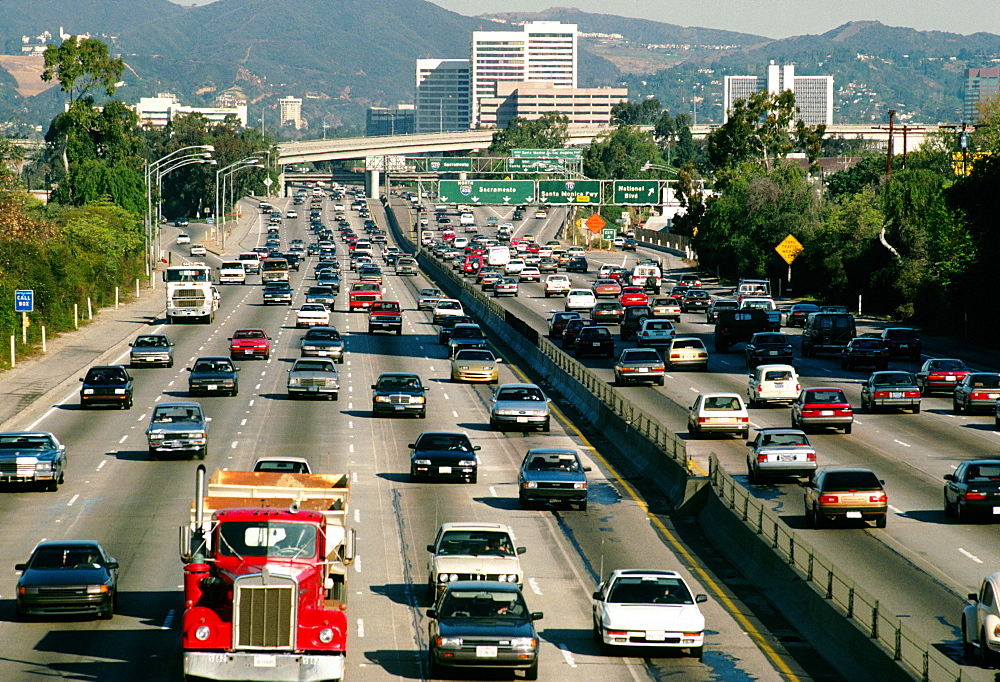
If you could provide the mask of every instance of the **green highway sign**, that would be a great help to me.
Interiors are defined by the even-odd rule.
[[[564,159],[552,157],[550,158],[513,158],[507,159],[507,168],[508,172],[561,172],[564,167]]]
[[[606,228],[602,230],[602,239],[606,241],[610,241],[614,239],[616,235],[616,230],[613,228]]]
[[[472,171],[472,159],[467,157],[443,157],[439,158],[426,158],[426,169],[431,172],[465,172]]]
[[[653,205],[660,204],[660,181],[654,180],[624,180],[613,182],[612,200],[608,203],[615,205]]]
[[[564,204],[601,204],[601,182],[597,180],[545,180],[538,182],[538,195],[539,203]]]
[[[530,180],[476,181],[465,181],[439,180],[437,203],[448,204],[495,204],[500,205],[533,203],[535,199],[535,182]]]
[[[564,148],[562,149],[511,149],[511,156],[515,158],[532,158],[536,159],[545,158],[558,158],[570,161],[582,161],[582,149],[578,148]]]

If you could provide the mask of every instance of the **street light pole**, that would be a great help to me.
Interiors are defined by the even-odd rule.
[[[243,167],[252,167],[267,168],[256,155],[238,160],[227,166],[216,171],[215,194],[215,207],[214,220],[216,227],[219,231],[219,235],[218,239],[223,249],[225,248],[225,226],[227,209],[225,199],[225,184],[227,176]],[[220,211],[220,175],[222,179],[222,215],[223,219],[220,225],[219,221]],[[268,153],[269,149],[263,152]]]
[[[161,165],[178,160],[176,155],[193,150],[202,150],[198,153],[188,154],[180,158],[192,158],[199,157],[206,160],[214,150],[214,145],[194,145],[180,148],[152,162],[144,161],[144,177],[146,189],[146,262],[147,275],[151,277],[152,273],[154,252],[153,239],[158,232],[154,232],[154,224],[152,214],[152,190],[153,178],[155,174],[157,187],[160,187],[160,176],[167,171],[160,171]],[[158,210],[157,225],[159,218]]]

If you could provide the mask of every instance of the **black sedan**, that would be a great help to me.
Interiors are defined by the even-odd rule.
[[[635,239],[627,238],[623,243],[621,247],[621,251],[633,251],[633,252],[637,250],[638,243]]]
[[[456,315],[454,316],[443,316],[437,324],[439,328],[439,333],[438,338],[439,344],[443,345],[447,344],[456,325],[461,324],[475,324],[475,320],[469,316],[463,315]]]
[[[574,256],[576,257],[570,257],[565,266],[565,272],[579,272],[584,273],[588,272],[588,260],[584,257]]]
[[[841,368],[849,370],[861,366],[868,366],[877,369],[885,370],[888,366],[889,358],[889,350],[884,341],[878,338],[864,337],[858,337],[850,340],[841,353]]]
[[[310,329],[302,338],[300,342],[300,357],[330,357],[340,364],[344,363],[344,352],[345,346],[344,341],[339,332],[334,327],[318,326]]]
[[[19,621],[33,616],[96,615],[103,619],[112,619],[117,602],[118,563],[95,540],[47,541],[38,544],[27,562],[15,565],[15,570],[21,572],[16,591],[16,614]]]
[[[520,506],[525,508],[536,503],[550,503],[560,502],[577,505],[580,510],[587,510],[588,484],[585,472],[590,471],[589,467],[584,467],[575,449],[559,449],[536,448],[528,451],[522,463],[518,476],[518,490]]]
[[[946,482],[944,489],[944,511],[946,515],[954,514],[960,522],[965,522],[975,515],[985,518],[994,519],[1000,518],[1000,460],[994,459],[967,460],[959,464],[954,474],[946,474],[944,478]]]
[[[793,364],[793,352],[790,339],[784,334],[775,332],[760,332],[753,335],[745,345],[745,357],[746,367],[752,369],[762,364]]]
[[[410,478],[415,481],[426,478],[459,479],[473,484],[477,482],[478,457],[474,453],[481,448],[477,445],[472,445],[467,435],[463,433],[441,432],[425,432],[420,435],[415,442],[408,445],[411,450]]]
[[[581,319],[581,314],[576,311],[561,311],[553,314],[548,321],[548,336],[552,339],[558,339],[562,337],[563,330],[569,321],[575,319]]]
[[[698,312],[703,312],[707,310],[711,303],[711,298],[708,292],[698,288],[687,289],[684,297],[681,301],[681,308],[683,313]]]
[[[809,314],[820,311],[819,305],[808,303],[799,303],[792,306],[786,316],[786,326],[791,327],[804,327],[805,321]]]
[[[614,339],[607,327],[599,327],[592,324],[581,328],[575,339],[574,346],[574,357],[578,358],[588,355],[601,356],[609,358],[614,357],[615,344]]]
[[[535,680],[538,676],[538,658],[539,640],[533,622],[542,618],[542,612],[529,612],[523,595],[517,584],[488,580],[450,582],[441,594],[433,608],[428,610],[429,626],[429,678],[442,679],[445,675],[445,668],[472,668],[491,671],[502,669],[524,670],[524,679]]]
[[[913,375],[907,372],[899,371],[881,371],[873,373],[861,387],[861,410],[871,412],[878,408],[887,408],[891,407],[908,409],[915,413],[920,413],[921,395],[919,387]]]
[[[237,373],[240,371],[229,357],[223,356],[198,358],[191,367],[186,369],[189,373],[188,382],[188,393],[193,396],[197,394],[221,394],[225,393],[231,396],[238,396],[239,386]]]
[[[81,408],[86,408],[92,405],[107,405],[124,409],[131,409],[133,402],[133,391],[132,378],[123,365],[99,366],[91,367],[85,376],[80,378],[82,384],[80,392],[80,402]]]
[[[426,417],[426,388],[417,374],[404,372],[383,372],[372,386],[372,412],[374,417],[393,414],[411,414],[422,419]]]

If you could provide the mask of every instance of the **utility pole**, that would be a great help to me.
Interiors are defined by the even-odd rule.
[[[896,111],[891,109],[887,111],[889,115],[888,140],[888,147],[886,172],[887,176],[891,177],[892,170],[893,150],[893,132],[894,120]]]

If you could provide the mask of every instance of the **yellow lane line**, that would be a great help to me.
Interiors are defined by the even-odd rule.
[[[655,514],[650,511],[648,506],[632,486],[619,476],[617,471],[592,445],[582,432],[553,403],[550,407],[564,426],[572,431],[611,474],[615,480],[644,512],[660,533],[698,576],[700,581],[713,592],[726,611],[730,613],[783,675],[789,680],[796,681],[800,679],[785,662],[782,657],[766,640],[756,627],[741,612],[730,598]],[[512,363],[507,362],[508,368],[526,383],[530,383],[527,376]]]

